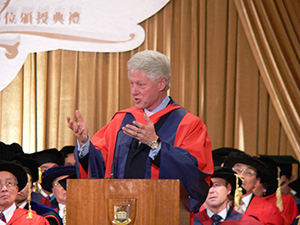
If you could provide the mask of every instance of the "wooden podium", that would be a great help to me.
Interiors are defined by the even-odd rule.
[[[162,180],[140,179],[68,179],[67,194],[66,216],[68,225],[80,225],[84,224],[95,225],[123,224],[138,225],[164,225],[168,224],[177,225],[189,225],[190,221],[190,214],[184,205],[189,204],[189,200],[185,190],[179,180]]]

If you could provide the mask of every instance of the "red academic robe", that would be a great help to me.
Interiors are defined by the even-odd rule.
[[[254,218],[245,214],[241,214],[233,210],[228,216],[225,221],[224,221],[219,224],[224,225],[263,225],[261,222]],[[209,218],[205,210],[204,210],[200,212],[196,214],[195,213],[194,221],[193,225],[210,225],[214,222],[213,221],[210,217]]]
[[[151,116],[150,119],[154,124],[158,122],[161,117],[169,113],[170,114],[157,133],[161,140],[160,161],[160,166],[158,167],[153,164],[148,163],[145,178],[158,179],[180,179],[191,198],[191,206],[190,210],[198,210],[200,206],[205,200],[209,186],[209,177],[213,172],[213,164],[210,139],[207,133],[206,127],[200,118],[188,112],[174,102],[173,102],[164,109]],[[80,178],[85,178],[89,177],[98,178],[107,178],[111,177],[111,166],[114,159],[115,163],[115,174],[114,178],[122,179],[130,144],[133,139],[129,136],[124,134],[120,129],[125,125],[135,120],[145,124],[144,115],[144,110],[133,107],[116,113],[110,122],[96,133],[91,140],[92,146],[89,152],[89,162],[88,173],[85,173],[78,161],[78,156],[75,155],[77,166],[80,172]],[[98,151],[94,151],[93,147]]]
[[[211,152],[211,143],[204,123],[197,117],[191,113],[187,113],[180,122],[175,138],[174,147],[181,147],[197,158],[198,162],[198,169],[206,173],[213,174],[213,164]],[[105,165],[111,165],[112,163],[116,140],[118,131],[121,127],[121,125],[126,113],[131,113],[137,121],[146,124],[144,117],[144,110],[133,107],[116,113],[110,123],[98,131],[93,137],[91,141],[95,147],[100,150],[105,161]],[[151,116],[150,119],[154,124],[164,115],[173,110],[182,107],[172,104]],[[105,173],[105,178],[110,177],[111,167],[107,166]],[[153,172],[152,178],[158,178],[157,167]]]
[[[49,225],[49,223],[47,219],[41,216],[37,215],[35,211],[32,211],[32,219],[27,219],[28,214],[28,210],[20,208],[17,208],[14,212],[13,217],[8,221],[7,225]]]
[[[281,194],[283,206],[283,211],[281,212],[282,216],[284,219],[285,223],[283,224],[288,225],[292,224],[293,221],[299,214],[298,208],[295,200],[291,195],[287,195]],[[276,196],[276,192],[271,195],[264,197],[267,201],[277,206],[276,203],[277,199]]]
[[[246,211],[245,210],[245,214],[250,215],[260,220],[263,224],[268,225],[282,225],[284,224],[284,220],[279,210],[276,206],[264,199],[260,197],[256,196],[254,196],[251,201]]]

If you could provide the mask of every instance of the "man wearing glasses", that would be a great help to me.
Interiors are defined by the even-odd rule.
[[[53,208],[59,215],[63,221],[63,225],[64,224],[66,208],[67,194],[66,190],[59,182],[59,181],[64,179],[77,172],[76,171],[75,166],[60,166],[58,167],[54,167],[49,169],[43,173],[42,182],[42,187],[47,191],[52,192],[55,197],[55,200],[51,202],[52,204],[51,208]]]
[[[265,177],[272,176],[267,166],[258,160],[251,156],[241,151],[242,152],[233,152],[229,154],[227,158],[224,162],[224,166],[231,167],[237,174],[242,180],[242,186],[246,192],[243,196],[242,201],[240,206],[235,208],[238,212],[253,216],[260,220],[264,224],[268,224],[281,225],[285,223],[282,217],[278,208],[274,205],[268,202],[262,198],[254,195],[253,191],[256,186],[258,186],[262,177],[267,176]]]
[[[30,211],[25,209],[19,208],[16,206],[15,202],[18,192],[22,190],[26,186],[27,182],[27,175],[24,169],[19,165],[15,163],[1,161],[0,164],[0,224],[19,225],[49,225],[49,223],[43,216],[37,215],[35,211]]]

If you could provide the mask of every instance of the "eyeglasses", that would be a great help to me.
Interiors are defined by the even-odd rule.
[[[244,170],[244,174],[249,177],[250,177],[256,174],[256,173],[253,169],[246,167],[248,168],[242,168],[241,166],[237,165],[233,167],[232,170],[236,172],[237,174],[241,174]]]
[[[53,185],[57,187],[62,187],[60,183],[58,182],[54,182]]]
[[[17,183],[9,182],[5,182],[7,183],[0,183],[0,188],[1,190],[4,186],[8,189],[12,189],[11,188],[17,185]]]

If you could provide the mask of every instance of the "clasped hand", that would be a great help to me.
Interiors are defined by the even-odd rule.
[[[152,122],[146,114],[144,114],[144,118],[147,124],[148,125],[145,125],[137,121],[133,121],[132,123],[125,125],[127,126],[122,127],[123,132],[128,135],[135,138],[141,142],[149,146],[150,146],[151,142],[157,140],[158,138],[158,136],[156,134],[153,122]]]

